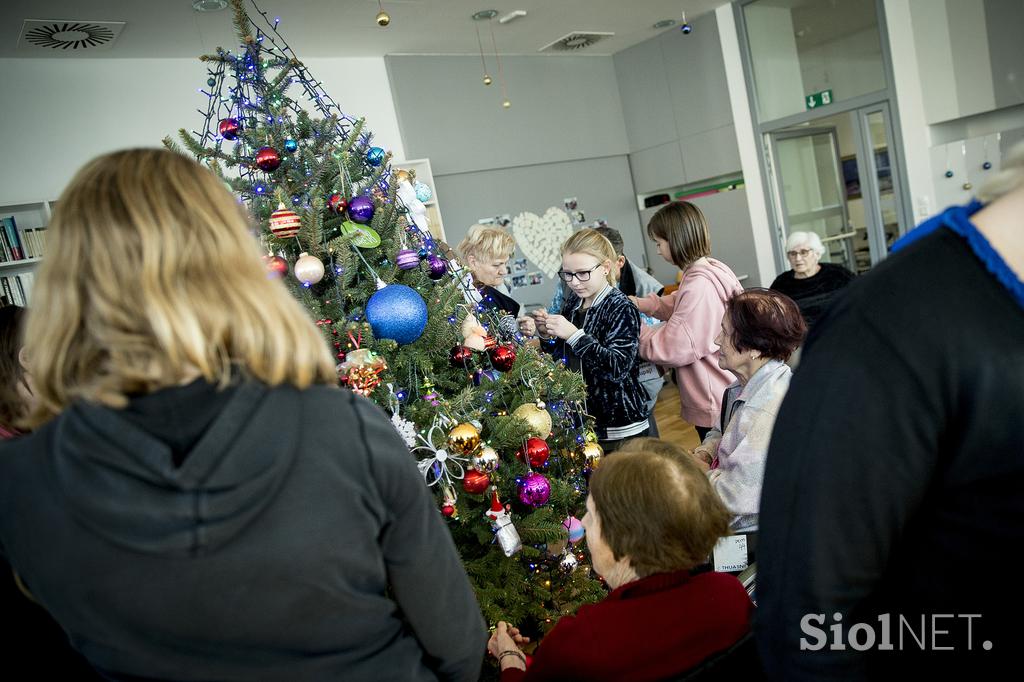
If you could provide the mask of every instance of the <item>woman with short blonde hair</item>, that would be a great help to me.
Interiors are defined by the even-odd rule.
[[[460,261],[471,272],[465,284],[468,301],[480,305],[483,309],[494,311],[500,316],[505,315],[518,316],[521,306],[503,290],[505,276],[508,271],[508,262],[516,248],[514,237],[505,230],[494,226],[477,224],[472,226],[465,237],[455,249]]]
[[[62,195],[49,230],[48,254],[38,274],[26,340],[40,404],[33,416],[36,432],[5,445],[0,462],[0,548],[40,602],[70,635],[72,643],[105,678],[293,679],[390,677],[397,668],[417,681],[444,676],[476,679],[482,655],[484,625],[454,546],[402,440],[382,413],[367,400],[338,389],[333,361],[315,326],[280,282],[268,280],[245,215],[218,177],[184,156],[166,150],[138,149],[103,155],[81,169]],[[445,603],[420,598],[421,576],[433,570]]]

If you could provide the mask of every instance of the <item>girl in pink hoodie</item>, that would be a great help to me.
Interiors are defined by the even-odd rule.
[[[678,290],[666,296],[649,295],[635,300],[640,312],[666,322],[655,327],[642,325],[639,352],[641,357],[658,365],[673,368],[680,395],[682,418],[695,426],[702,440],[717,419],[724,391],[735,378],[718,366],[716,337],[724,314],[726,300],[743,289],[735,274],[726,264],[710,257],[710,237],[706,219],[698,207],[688,202],[682,201],[666,205],[652,217],[647,227],[648,235],[656,242],[659,255],[682,270],[683,274]]]

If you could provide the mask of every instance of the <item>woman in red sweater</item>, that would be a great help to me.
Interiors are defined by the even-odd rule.
[[[529,641],[515,628],[500,621],[488,644],[488,652],[500,661],[502,682],[579,679],[594,680],[661,680],[676,677],[740,640],[749,630],[753,606],[740,582],[732,575],[710,572],[691,576],[691,568],[705,562],[718,538],[727,534],[731,517],[698,467],[680,448],[659,440],[642,438],[628,442],[592,475],[583,523],[593,567],[614,590],[601,602],[581,607],[575,616],[564,616],[537,647],[529,670],[519,646]]]

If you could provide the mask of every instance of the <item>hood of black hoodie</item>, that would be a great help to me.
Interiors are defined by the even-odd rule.
[[[240,384],[192,447],[180,467],[174,465],[170,445],[119,410],[91,404],[76,403],[61,416],[57,425],[53,455],[57,481],[81,524],[114,544],[136,551],[153,554],[196,555],[211,552],[233,539],[273,501],[297,457],[301,418],[299,400],[279,398],[290,389],[270,389],[254,382]],[[272,424],[287,424],[293,428],[275,429]]]

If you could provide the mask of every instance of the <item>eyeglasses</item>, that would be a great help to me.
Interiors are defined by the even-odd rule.
[[[788,258],[793,259],[797,257],[808,258],[814,251],[810,249],[801,249],[799,250],[788,251],[787,254]]]
[[[558,275],[563,281],[567,283],[571,282],[574,276],[579,282],[586,282],[590,280],[592,272],[602,265],[599,263],[588,270],[575,272],[561,271],[563,270],[558,271]]]

